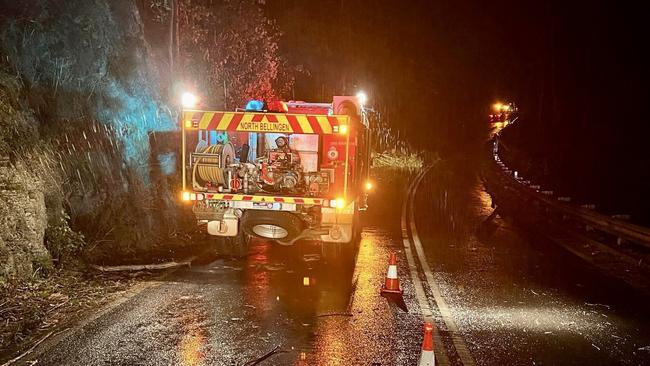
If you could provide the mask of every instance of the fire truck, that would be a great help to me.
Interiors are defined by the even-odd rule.
[[[183,109],[181,116],[182,134],[182,200],[190,203],[199,225],[204,226],[208,234],[219,237],[238,254],[245,255],[250,238],[257,237],[283,245],[293,245],[304,240],[321,246],[321,255],[327,260],[354,259],[361,230],[360,212],[367,209],[367,194],[372,186],[369,180],[370,148],[369,121],[358,96],[335,96],[330,103],[310,103],[298,101],[272,102],[250,101],[244,109],[231,112],[194,109]]]

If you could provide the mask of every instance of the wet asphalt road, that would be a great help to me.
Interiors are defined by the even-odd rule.
[[[404,255],[400,224],[400,213],[409,176],[381,178],[367,214],[356,268],[331,267],[317,261],[307,243],[297,248],[278,247],[259,240],[253,241],[249,257],[243,260],[219,259],[174,272],[159,281],[147,283],[77,326],[43,343],[23,364],[38,360],[38,365],[248,365],[265,356],[263,365],[416,365],[422,338],[422,317]],[[650,344],[647,309],[641,299],[630,295],[622,284],[612,282],[548,242],[530,238],[500,218],[489,224],[481,224],[491,211],[489,197],[484,193],[471,164],[442,165],[430,170],[416,196],[416,220],[429,265],[473,358],[477,365],[567,365],[650,364],[650,351],[638,350]],[[392,251],[399,252],[399,271],[409,313],[404,313],[388,304],[378,293]],[[447,349],[453,348],[444,324],[436,322]],[[459,364],[452,355],[451,364]]]
[[[498,216],[492,221],[484,221],[492,213],[491,200],[476,176],[477,166],[469,161],[457,163],[444,162],[433,168],[422,182],[416,200],[420,214],[416,220],[432,271],[478,365],[650,365],[650,304],[647,296],[637,293],[625,284],[606,277],[559,246],[542,238],[535,238]]]
[[[409,177],[402,177],[397,180],[384,181],[401,192],[382,199],[383,212],[378,209],[367,215],[356,267],[328,266],[315,259],[313,248],[306,243],[297,248],[276,246],[262,240],[253,240],[249,257],[242,260],[222,259],[176,271],[159,281],[148,283],[89,321],[46,342],[24,361],[24,365],[38,359],[38,365],[238,365],[249,364],[275,350],[262,364],[287,365],[415,364],[419,356],[422,323],[417,309],[407,314],[392,308],[378,293],[386,272],[390,252],[400,250],[399,214],[404,186]],[[405,279],[403,285],[408,292],[410,284]],[[394,205],[398,208],[393,212],[389,208]]]

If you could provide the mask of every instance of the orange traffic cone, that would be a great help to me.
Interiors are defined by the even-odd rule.
[[[434,366],[435,364],[434,346],[433,339],[433,324],[427,322],[424,326],[424,337],[422,346],[422,350],[419,363],[419,366]]]
[[[387,274],[385,279],[384,290],[390,292],[402,292],[399,284],[399,280],[397,276],[397,261],[395,253],[391,253]]]
[[[386,275],[384,284],[382,287],[380,292],[382,296],[386,298],[390,301],[395,303],[401,310],[407,311],[406,305],[403,299],[403,290],[400,288],[399,281],[397,274],[397,258],[395,253],[391,253],[388,270]]]
[[[381,290],[382,294],[385,293],[401,293],[404,291],[400,288],[399,281],[397,274],[397,259],[395,253],[391,253],[388,270],[385,279],[384,285]]]

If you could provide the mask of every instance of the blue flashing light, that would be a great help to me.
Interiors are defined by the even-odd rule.
[[[246,112],[247,111],[263,111],[264,107],[264,102],[259,100],[254,100],[255,99],[248,101],[248,102],[245,107]]]

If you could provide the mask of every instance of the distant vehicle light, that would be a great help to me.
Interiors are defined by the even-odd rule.
[[[248,101],[245,107],[246,112],[247,111],[263,111],[264,109],[264,102],[259,100],[253,100],[255,99]]]
[[[186,93],[183,93],[181,98],[182,106],[185,108],[193,108],[197,105],[198,101],[198,97],[193,94],[188,92],[184,92]]]
[[[371,191],[373,188],[374,187],[372,182],[371,181],[367,181],[365,185],[366,192],[367,191]]]
[[[365,105],[368,99],[368,98],[367,94],[363,91],[359,91],[356,95],[360,104],[363,105]]]
[[[499,102],[493,105],[493,109],[497,112],[500,112],[503,106],[503,104]]]

